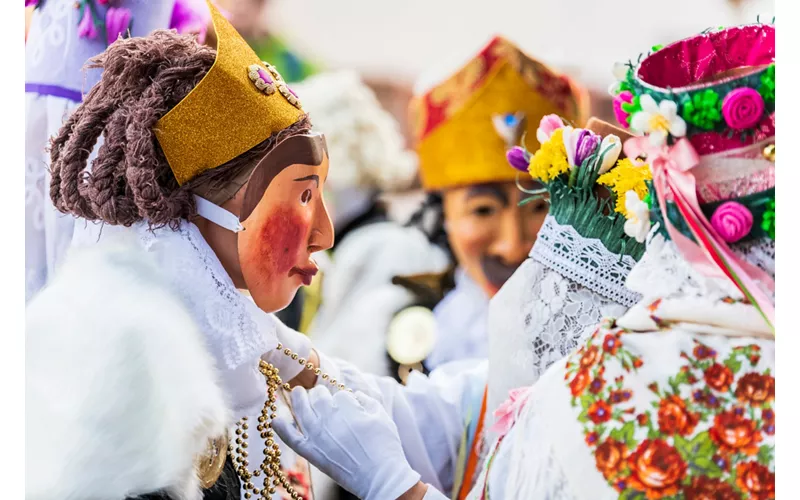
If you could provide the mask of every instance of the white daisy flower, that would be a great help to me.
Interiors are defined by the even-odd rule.
[[[677,104],[673,101],[666,99],[657,104],[651,95],[642,94],[639,101],[642,109],[631,117],[630,126],[634,132],[648,134],[651,142],[655,147],[665,144],[668,135],[675,137],[683,137],[686,133],[686,122],[677,114]]]
[[[649,208],[647,204],[640,199],[637,193],[633,190],[629,190],[625,194],[626,221],[624,225],[624,233],[640,243],[644,243],[648,234],[650,229]]]

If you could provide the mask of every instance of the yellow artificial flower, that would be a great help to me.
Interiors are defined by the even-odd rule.
[[[626,193],[631,190],[636,192],[640,200],[644,199],[648,192],[647,186],[644,181],[652,180],[652,175],[648,165],[636,165],[630,159],[625,158],[618,161],[616,167],[612,169],[598,178],[597,183],[603,185],[607,186],[616,194],[616,202],[615,211],[620,213],[627,217],[628,215],[625,204]]]
[[[541,145],[541,147],[533,156],[528,170],[533,179],[548,182],[560,175],[569,171],[569,165],[567,159],[566,149],[563,142],[563,129],[560,128],[555,130],[548,141]]]

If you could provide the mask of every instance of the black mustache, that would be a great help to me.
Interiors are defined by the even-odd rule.
[[[521,264],[521,262],[511,265],[506,264],[499,257],[491,256],[485,256],[481,258],[481,267],[488,281],[493,285],[499,288],[509,279]]]

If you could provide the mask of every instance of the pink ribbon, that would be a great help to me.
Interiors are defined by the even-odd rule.
[[[530,395],[530,387],[514,389],[509,391],[509,398],[496,409],[493,413],[496,421],[490,430],[496,433],[500,436],[505,436],[513,426],[520,412],[524,407]]]
[[[648,137],[635,137],[626,141],[623,147],[627,157],[634,158],[645,155],[652,171],[653,180],[665,226],[670,237],[683,257],[696,269],[707,276],[719,278],[726,277],[732,280],[747,298],[751,299],[774,331],[774,303],[755,282],[758,281],[774,293],[774,280],[761,269],[737,257],[708,221],[700,208],[696,192],[696,180],[690,170],[699,164],[699,156],[687,139],[681,139],[673,146],[653,146]],[[667,196],[671,196],[697,240],[697,244],[677,230],[668,218],[666,208]]]

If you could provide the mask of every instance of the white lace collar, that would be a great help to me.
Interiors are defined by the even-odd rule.
[[[661,320],[681,323],[682,327],[702,333],[729,335],[771,335],[770,330],[753,306],[741,302],[744,296],[731,280],[718,278],[709,278],[698,272],[683,258],[672,243],[653,230],[648,240],[646,252],[630,273],[627,282],[627,287],[642,294],[643,299],[618,321],[619,325],[632,330],[652,330],[658,326],[652,317],[656,316]],[[734,246],[732,250],[747,260],[774,276],[774,242],[770,240]]]
[[[639,293],[625,286],[625,280],[636,263],[631,256],[614,254],[607,250],[600,240],[583,238],[571,225],[560,225],[552,215],[548,215],[538,234],[536,241],[530,253],[531,258],[571,280],[613,301],[630,307],[640,299]]]
[[[166,227],[150,231],[146,223],[138,223],[129,228],[92,224],[87,224],[81,235],[76,235],[73,245],[89,244],[112,237],[135,237],[144,249],[153,255],[179,297],[184,301],[206,337],[208,346],[215,358],[219,367],[234,370],[244,366],[255,366],[257,358],[275,346],[271,341],[276,338],[278,320],[272,315],[263,312],[247,297],[237,290],[221,263],[194,223],[183,221],[177,231]]]

